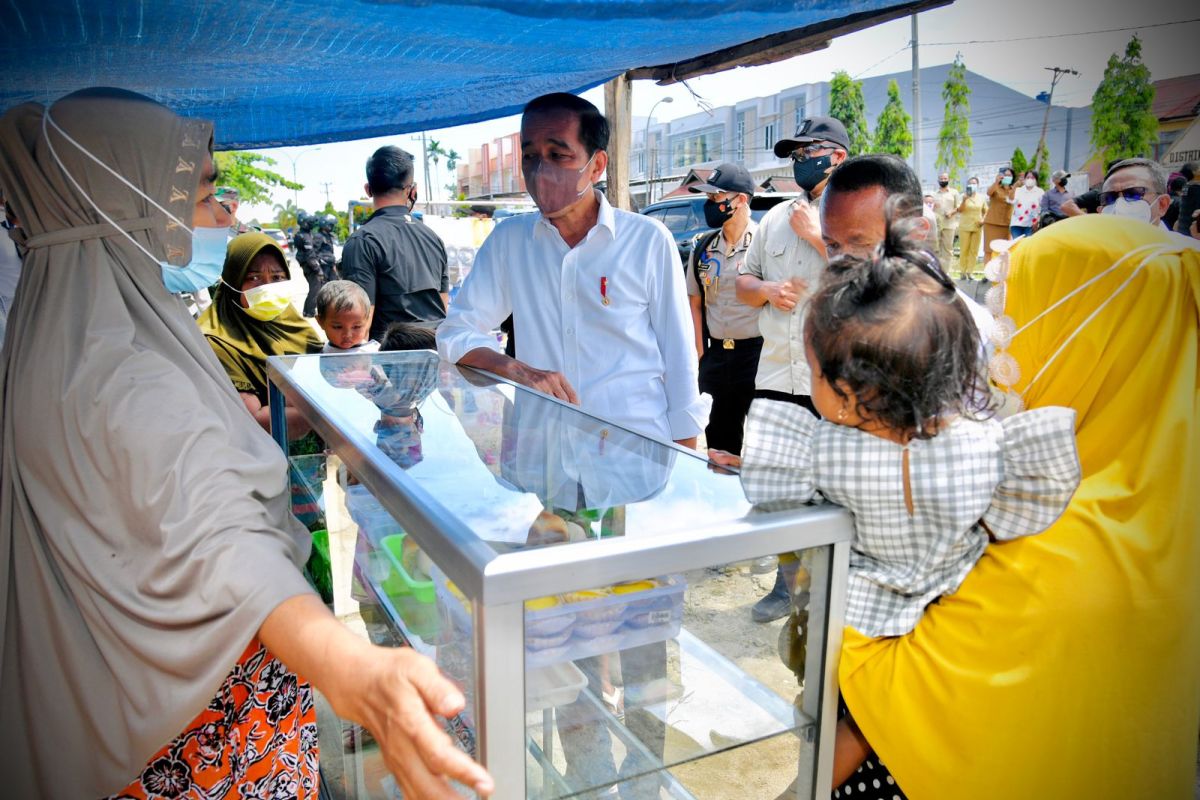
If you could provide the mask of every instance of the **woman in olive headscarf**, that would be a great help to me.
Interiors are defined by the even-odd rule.
[[[285,456],[247,411],[183,304],[168,292],[212,283],[225,238],[204,233],[230,224],[213,199],[212,124],[179,117],[140,95],[111,89],[76,92],[45,109],[33,103],[17,106],[0,118],[0,181],[18,218],[27,252],[0,359],[0,778],[6,797],[90,798],[128,789],[130,794],[229,796],[272,789],[295,796],[312,796],[311,719],[297,671],[322,690],[338,713],[371,729],[407,797],[453,797],[446,775],[490,791],[490,778],[452,745],[429,713],[456,714],[463,698],[429,661],[405,649],[377,649],[339,625],[298,571],[308,553],[307,533],[290,513]],[[247,741],[238,726],[249,715],[266,738]]]
[[[286,258],[275,240],[263,233],[249,232],[235,237],[229,244],[219,286],[210,305],[199,319],[200,327],[250,412],[264,429],[270,430],[266,361],[269,356],[320,352],[322,344],[314,329],[298,312],[287,297],[286,289],[290,284]],[[288,430],[293,435],[305,434],[308,426],[299,415],[288,410]]]

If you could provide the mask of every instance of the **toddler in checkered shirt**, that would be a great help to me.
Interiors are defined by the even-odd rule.
[[[709,453],[716,463],[741,466],[743,487],[751,502],[830,500],[846,507],[855,517],[847,595],[847,624],[869,636],[901,636],[915,628],[926,606],[959,587],[990,541],[1040,533],[1062,514],[1081,480],[1072,409],[1041,408],[998,420],[993,417],[977,326],[934,256],[915,247],[911,220],[890,222],[886,241],[872,259],[842,257],[833,261],[807,312],[805,336],[812,377],[811,397],[823,421],[796,404],[758,399],[753,403],[747,422],[742,459],[715,450]]]

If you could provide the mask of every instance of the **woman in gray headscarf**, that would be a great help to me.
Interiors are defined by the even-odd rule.
[[[165,794],[186,789],[199,772],[222,768],[227,773],[206,789],[221,796],[243,793],[245,773],[245,743],[223,723],[241,713],[247,681],[256,690],[287,689],[265,713],[262,733],[298,707],[300,729],[309,724],[297,671],[325,693],[339,714],[372,729],[408,797],[453,797],[447,777],[490,791],[488,775],[452,746],[430,715],[456,713],[463,699],[430,662],[406,649],[378,649],[346,630],[332,617],[299,574],[310,548],[304,528],[290,514],[285,457],[248,413],[191,317],[168,290],[213,279],[210,230],[230,223],[213,199],[212,124],[180,117],[144,97],[119,90],[89,90],[68,96],[48,108],[22,104],[0,118],[0,180],[19,219],[27,254],[0,361],[0,782],[8,797],[100,797],[132,785]],[[312,761],[269,775],[272,782],[306,796]],[[220,711],[208,727],[192,727],[204,711]],[[280,759],[297,761],[295,747]]]

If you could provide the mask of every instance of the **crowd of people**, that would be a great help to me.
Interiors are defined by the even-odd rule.
[[[652,438],[695,449],[702,431],[714,466],[739,467],[751,501],[831,499],[855,512],[835,766],[835,798],[1177,795],[1191,786],[1200,712],[1200,539],[1192,487],[1200,470],[1197,346],[1200,250],[1194,238],[1165,231],[1167,218],[1195,234],[1197,183],[1190,167],[1181,186],[1144,158],[1111,164],[1094,202],[1104,217],[1081,220],[1090,198],[1070,196],[1063,171],[1044,192],[1034,174],[1002,169],[985,191],[973,177],[960,195],[944,174],[928,197],[910,167],[891,155],[848,156],[849,138],[837,119],[813,116],[774,146],[805,193],[753,221],[748,207],[756,185],[740,164],[722,164],[699,186],[711,228],[682,270],[671,234],[655,219],[614,208],[595,186],[607,172],[609,123],[591,103],[566,93],[534,98],[521,116],[522,173],[539,212],[508,218],[490,233],[452,304],[443,243],[410,213],[418,197],[411,155],[384,146],[365,165],[374,215],[347,240],[339,272],[304,219],[292,244],[308,286],[303,310],[295,309],[287,257],[270,235],[242,230],[217,192],[210,125],[121,90],[83,90],[48,106],[20,105],[0,118],[0,185],[22,268],[0,365],[0,575],[5,580],[0,685],[0,774],[14,796],[316,795],[318,757],[312,687],[373,733],[407,797],[453,797],[452,779],[487,795],[492,779],[449,741],[435,719],[460,711],[465,699],[422,655],[372,645],[339,625],[300,575],[310,543],[290,511],[285,456],[268,436],[266,360],[273,355],[435,346],[443,360],[504,376]],[[799,637],[807,620],[796,554],[780,554],[774,588],[751,609],[758,622],[782,618]],[[957,237],[964,274],[982,247],[998,290],[985,309],[961,292],[947,272]],[[198,324],[174,295],[215,286]],[[285,408],[290,434],[309,434],[302,416]],[[494,332],[506,322],[513,331],[505,354]],[[714,398],[706,420],[700,391]]]
[[[955,264],[961,277],[971,277],[991,255],[991,242],[998,239],[1024,237],[1069,217],[1101,213],[1115,213],[1162,225],[1164,229],[1200,239],[1200,183],[1194,177],[1200,165],[1192,161],[1181,166],[1179,172],[1167,174],[1160,165],[1147,159],[1128,159],[1110,164],[1103,185],[1075,196],[1067,187],[1072,173],[1056,169],[1050,176],[1050,188],[1041,187],[1037,171],[1027,170],[1015,186],[1012,168],[1001,168],[985,195],[980,193],[978,176],[969,177],[962,193],[950,185],[950,174],[943,172],[938,177],[938,189],[924,199],[937,228],[936,254],[944,268]],[[1117,197],[1109,193],[1128,187],[1114,187],[1111,176],[1118,162],[1124,167],[1139,166],[1136,188],[1141,190]],[[959,256],[953,255],[956,238],[959,245]]]

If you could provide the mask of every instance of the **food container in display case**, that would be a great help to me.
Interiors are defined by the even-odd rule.
[[[286,442],[284,403],[294,407],[327,444],[331,464],[324,497],[333,563],[334,613],[380,645],[409,646],[431,659],[467,696],[466,710],[444,724],[458,745],[482,762],[496,779],[496,798],[630,797],[725,798],[828,797],[830,790],[837,690],[836,678],[851,523],[848,513],[829,504],[751,508],[734,473],[716,468],[698,453],[630,431],[548,396],[419,352],[270,358],[272,432]],[[335,797],[391,797],[395,791],[370,734],[326,716],[322,723],[322,772]],[[792,615],[766,626],[751,622],[749,608],[772,588],[777,574],[753,575],[751,562],[778,555],[778,573],[794,593]]]

